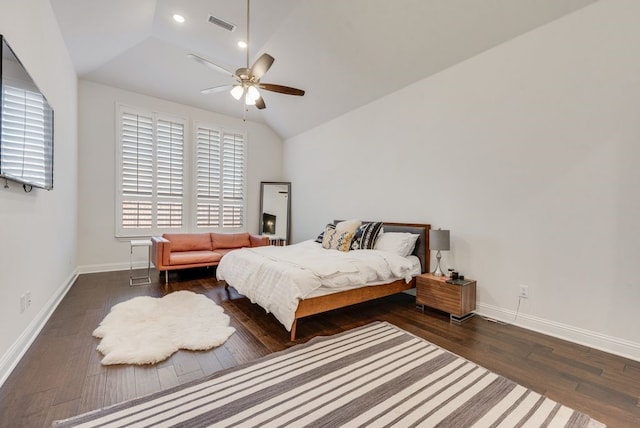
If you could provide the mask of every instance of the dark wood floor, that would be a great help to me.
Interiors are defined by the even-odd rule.
[[[157,274],[150,286],[128,287],[128,271],[81,275],[72,287],[27,353],[0,390],[0,427],[48,427],[51,422],[180,384],[292,346],[288,332],[270,315],[232,291],[229,295],[221,284],[217,283],[211,269],[173,274],[168,289],[159,283]],[[564,404],[584,412],[612,427],[640,427],[640,363],[515,327],[493,323],[477,317],[462,325],[449,324],[448,315],[428,310],[424,313],[417,309],[411,295],[399,295],[301,320],[298,327],[298,342],[303,342],[316,335],[329,335],[379,320],[387,321]],[[237,332],[221,347],[205,352],[180,351],[165,361],[153,366],[101,366],[99,353],[95,349],[99,342],[90,334],[114,304],[141,295],[160,296],[180,288],[204,294],[223,306]]]

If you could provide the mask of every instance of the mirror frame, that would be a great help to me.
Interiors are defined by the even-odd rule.
[[[264,190],[266,185],[274,185],[287,186],[287,216],[286,229],[285,244],[289,245],[290,241],[291,211],[291,182],[280,182],[264,181],[260,183],[260,200],[259,223],[259,233],[263,235],[263,219],[264,197]]]

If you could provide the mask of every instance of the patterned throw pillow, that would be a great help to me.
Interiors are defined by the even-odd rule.
[[[375,222],[361,225],[357,230],[352,240],[351,245],[351,250],[364,249],[373,249],[376,241],[382,229],[382,222]]]
[[[328,228],[335,229],[335,225],[331,223],[332,224],[327,224],[325,230],[323,230],[318,236],[315,241],[322,244],[325,233],[325,231]]]
[[[324,233],[323,241],[322,246],[326,249],[333,249],[345,252],[349,251],[350,246],[353,235],[353,232],[340,232],[335,229],[327,227]]]

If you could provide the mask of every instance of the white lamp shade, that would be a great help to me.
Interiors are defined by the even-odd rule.
[[[235,85],[232,89],[230,93],[236,100],[240,100],[244,92],[244,88],[240,85]]]
[[[429,248],[432,250],[450,250],[450,231],[441,229],[435,230],[429,230]]]
[[[246,99],[248,105],[255,105],[256,102],[259,97],[260,99],[260,94],[258,90],[253,86],[249,86],[247,90]]]

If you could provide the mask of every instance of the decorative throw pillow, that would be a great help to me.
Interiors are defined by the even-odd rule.
[[[376,241],[382,229],[382,222],[374,222],[361,225],[356,231],[351,243],[351,250],[364,249],[373,249]]]
[[[353,235],[362,223],[360,220],[356,219],[350,219],[352,220],[348,220],[337,223],[335,227],[337,231],[344,232],[351,232]]]
[[[333,249],[345,252],[349,251],[350,246],[353,235],[353,232],[339,232],[338,230],[327,227],[324,234],[322,246],[326,249]]]
[[[322,244],[325,233],[325,231],[328,228],[335,229],[335,225],[331,223],[326,225],[325,230],[323,230],[318,236],[315,241]]]

